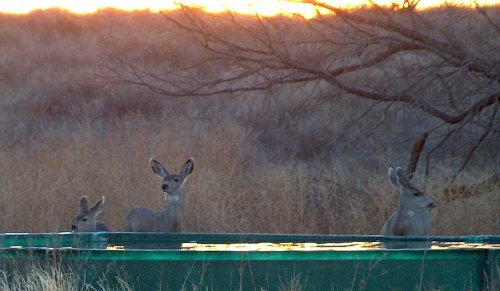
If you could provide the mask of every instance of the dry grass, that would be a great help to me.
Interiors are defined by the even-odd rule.
[[[20,290],[33,291],[55,291],[78,290],[86,291],[109,290],[118,290],[123,291],[136,290],[134,285],[130,276],[124,272],[116,272],[104,273],[92,278],[87,278],[84,272],[73,269],[67,267],[43,266],[36,264],[31,264],[22,269],[10,273],[0,270],[0,289],[6,291],[16,291]],[[292,273],[290,276],[280,279],[280,284],[277,290],[290,291],[310,290],[315,285],[314,280],[299,273]],[[196,291],[201,290],[219,290],[207,285],[206,278],[201,280],[196,284],[187,284],[178,290],[190,290]],[[354,273],[352,286],[350,290],[368,290],[367,280],[360,280],[357,286],[355,286],[356,278]],[[420,286],[415,286],[415,290],[443,290],[443,287]],[[489,286],[495,287],[496,281],[486,282],[482,290],[489,290]],[[239,286],[233,286],[235,290],[243,290],[243,284]],[[265,291],[270,289],[260,286],[258,290]],[[463,289],[467,291],[471,287],[466,284]],[[158,287],[153,290],[171,290]],[[397,287],[392,290],[399,290]],[[500,269],[497,268],[497,274]]]
[[[68,230],[77,211],[80,196],[87,195],[93,201],[103,195],[107,197],[102,217],[114,230],[121,230],[125,214],[134,204],[160,210],[163,200],[160,184],[147,165],[149,157],[154,157],[176,172],[189,156],[195,159],[195,171],[186,184],[183,199],[184,227],[185,231],[362,234],[376,234],[395,207],[396,196],[386,176],[386,167],[406,164],[412,137],[387,137],[387,132],[401,132],[400,123],[388,122],[376,134],[370,125],[379,123],[380,111],[390,121],[405,113],[401,108],[387,112],[382,108],[363,124],[353,124],[347,119],[367,109],[350,100],[329,105],[321,104],[296,112],[310,88],[284,88],[259,95],[228,98],[224,96],[208,99],[186,99],[160,98],[145,89],[103,82],[103,62],[109,54],[127,52],[129,57],[145,66],[188,65],[190,56],[200,53],[185,40],[180,48],[167,40],[177,36],[174,31],[165,32],[165,20],[145,13],[129,15],[108,11],[88,16],[72,16],[56,10],[24,17],[0,16],[0,38],[10,40],[0,43],[0,181],[0,232],[47,232]],[[446,181],[458,166],[449,164],[433,168],[431,177],[416,184],[424,185],[440,206],[434,213],[434,233],[442,235],[477,234],[500,234],[500,188],[497,179],[500,158],[497,154],[477,161],[452,184]],[[480,147],[477,156],[494,152]],[[339,134],[340,129],[348,127],[349,135]],[[408,119],[407,123],[420,124],[420,120]],[[292,122],[296,127],[284,126]]]
[[[8,274],[0,269],[0,289],[6,291],[15,291],[19,290],[32,291],[56,291],[79,290],[85,291],[104,290],[134,290],[133,286],[127,280],[125,275],[123,278],[115,278],[116,280],[112,285],[104,273],[92,283],[86,282],[86,278],[81,278],[78,273],[70,269],[64,269],[60,267],[48,266],[43,267],[39,265],[34,264],[28,266],[22,271],[17,271]]]
[[[328,162],[308,163],[284,162],[280,164],[271,163],[258,153],[244,129],[233,124],[209,123],[193,125],[187,118],[171,124],[153,121],[127,119],[107,125],[106,134],[101,138],[90,124],[63,136],[52,135],[52,129],[44,129],[50,137],[40,138],[0,152],[0,183],[1,187],[0,206],[3,218],[0,222],[0,232],[39,232],[68,230],[77,211],[80,195],[87,195],[93,202],[102,195],[106,196],[106,204],[101,218],[116,230],[121,230],[124,216],[132,206],[137,205],[160,209],[163,199],[158,179],[154,176],[147,163],[150,156],[163,162],[172,171],[177,171],[188,157],[195,158],[195,171],[186,183],[183,198],[184,227],[186,231],[219,232],[325,233],[344,234],[377,234],[385,219],[395,207],[395,190],[390,186],[384,171],[372,173],[362,167],[356,168],[356,177],[341,172],[342,164],[334,165]],[[431,177],[427,182],[429,194],[437,200],[439,205],[434,217],[435,234],[498,234],[498,182],[491,181],[479,187],[474,180],[461,179],[465,189],[476,192],[468,197],[447,201],[446,191],[450,186],[442,185],[443,177]],[[465,223],[463,217],[464,213],[468,213]]]

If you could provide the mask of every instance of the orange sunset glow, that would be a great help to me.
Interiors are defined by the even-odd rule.
[[[24,0],[20,1],[0,1],[0,12],[19,14],[25,14],[37,9],[59,8],[82,14],[91,13],[104,8],[113,8],[127,11],[140,10],[149,10],[155,12],[162,10],[172,10],[178,8],[180,4],[188,6],[201,8],[208,12],[221,12],[227,10],[238,13],[245,14],[258,14],[264,16],[271,16],[281,14],[299,14],[305,17],[313,17],[316,13],[315,8],[310,5],[301,3],[292,3],[295,1],[275,0],[185,0],[181,1],[177,0],[128,0]],[[500,0],[427,0],[421,0],[418,4],[417,8],[422,9],[434,7],[447,3],[455,5],[472,6],[478,4],[481,6],[490,6],[500,4]],[[336,7],[347,8],[352,8],[370,4],[369,0],[330,0],[325,2]],[[391,5],[391,3],[403,3],[403,0],[375,0],[372,1],[380,5]]]

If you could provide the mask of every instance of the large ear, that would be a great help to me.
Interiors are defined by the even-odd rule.
[[[396,172],[398,179],[400,185],[404,187],[411,187],[410,182],[405,170],[399,167],[397,167]]]
[[[105,202],[105,198],[103,195],[100,200],[95,203],[90,210],[90,212],[94,213],[94,216],[98,216],[102,211]]]
[[[88,210],[88,200],[86,196],[82,196],[80,200],[80,211],[83,212],[87,212]]]
[[[162,164],[152,158],[151,158],[149,162],[152,169],[155,174],[162,179],[169,175],[168,171],[165,168]]]
[[[194,169],[194,161],[191,157],[184,165],[181,170],[180,175],[182,178],[183,179],[184,179],[192,173]]]
[[[388,171],[388,175],[391,182],[395,187],[399,187],[399,183],[398,178],[396,174],[396,171],[391,167],[389,167]]]

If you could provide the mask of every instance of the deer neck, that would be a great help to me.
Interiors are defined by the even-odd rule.
[[[162,216],[161,220],[166,223],[167,231],[172,232],[176,232],[180,231],[181,227],[181,220],[180,199],[180,195],[172,195],[166,194],[166,205],[164,210],[162,211],[161,216]]]
[[[398,204],[397,211],[399,216],[409,217],[410,218],[416,216],[430,215],[430,208],[428,208],[414,207],[413,205],[405,204],[400,201]]]
[[[396,233],[400,233],[403,235],[429,235],[431,228],[431,221],[430,210],[427,208],[418,208],[400,205],[399,204],[397,211],[397,217],[394,223],[394,228]]]
[[[167,195],[167,203],[166,208],[168,212],[180,212],[180,196],[178,195]]]

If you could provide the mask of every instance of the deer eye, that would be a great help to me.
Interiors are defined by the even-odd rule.
[[[420,196],[423,194],[421,192],[416,192],[412,195],[419,197],[417,196]]]
[[[177,183],[178,182],[181,180],[178,178],[174,178],[173,181]]]
[[[82,221],[86,222],[88,219],[89,218],[83,218]]]

